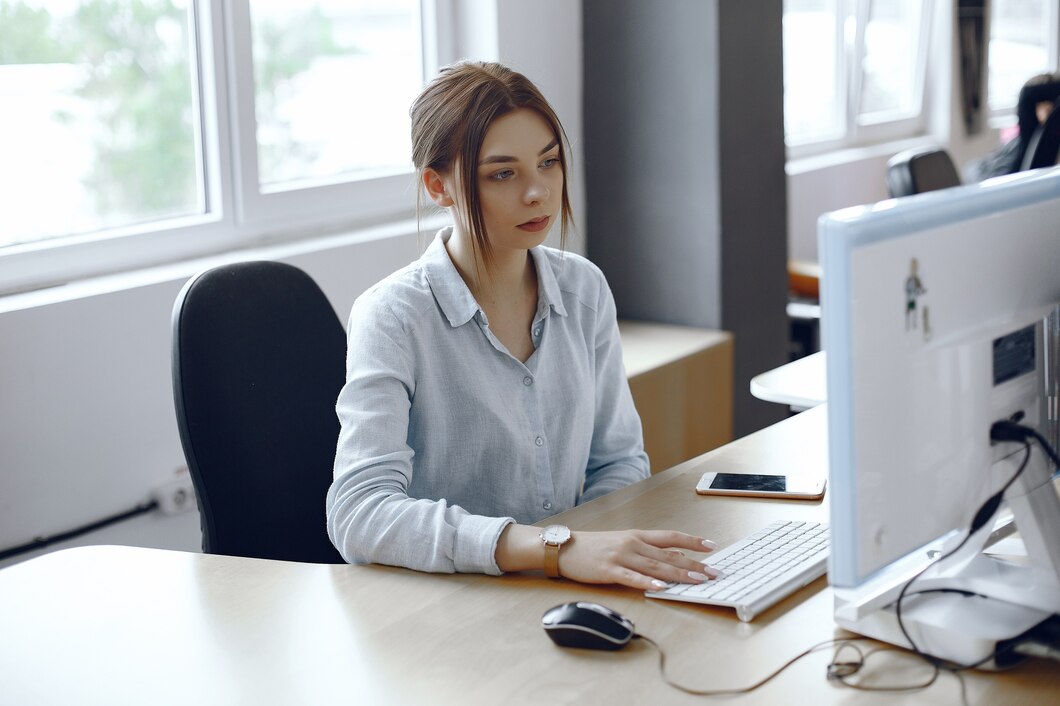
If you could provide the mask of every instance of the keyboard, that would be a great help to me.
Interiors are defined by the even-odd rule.
[[[829,526],[824,523],[789,521],[777,521],[729,546],[711,553],[703,562],[722,572],[723,576],[700,584],[670,584],[666,589],[646,592],[647,597],[707,604],[735,608],[740,620],[746,622],[805,585],[825,574],[829,549]]]

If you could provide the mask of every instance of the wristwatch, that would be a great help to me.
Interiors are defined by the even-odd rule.
[[[572,539],[571,532],[568,527],[561,525],[551,525],[544,528],[539,535],[543,542],[545,551],[544,571],[547,577],[554,578],[560,577],[559,566],[559,558],[560,548]]]

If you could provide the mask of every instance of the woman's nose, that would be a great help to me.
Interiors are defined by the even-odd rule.
[[[530,181],[524,194],[524,199],[527,204],[539,203],[544,200],[549,196],[550,192],[549,188],[542,177],[537,176]]]

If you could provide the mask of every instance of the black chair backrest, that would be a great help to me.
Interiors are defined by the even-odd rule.
[[[888,161],[886,181],[890,195],[896,198],[961,185],[961,181],[951,158],[944,149],[933,147],[921,147],[904,151],[895,155]]]
[[[1025,170],[1054,166],[1058,163],[1058,153],[1060,153],[1060,108],[1054,107],[1047,120],[1035,130],[1028,141],[1027,146],[1020,169]]]
[[[299,268],[276,262],[247,262],[213,268],[189,280],[177,298],[173,314],[172,370],[175,404],[181,441],[198,498],[205,552],[315,563],[342,563],[342,559],[326,533],[325,499],[331,481],[339,426],[334,406],[345,376],[345,331],[336,313],[316,283]]]

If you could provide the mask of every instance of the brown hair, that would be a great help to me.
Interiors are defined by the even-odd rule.
[[[564,174],[561,215],[561,245],[565,246],[572,215],[567,190],[567,143],[565,133],[555,112],[535,85],[523,75],[494,62],[460,62],[442,68],[439,74],[422,92],[410,108],[413,163],[421,175],[427,167],[446,175],[459,157],[460,165],[459,183],[465,198],[464,219],[469,228],[477,266],[479,261],[490,263],[493,257],[487,236],[479,198],[477,171],[481,146],[487,131],[494,120],[519,108],[529,108],[540,114],[551,127],[559,144],[559,161]],[[418,202],[423,192],[418,190]]]

